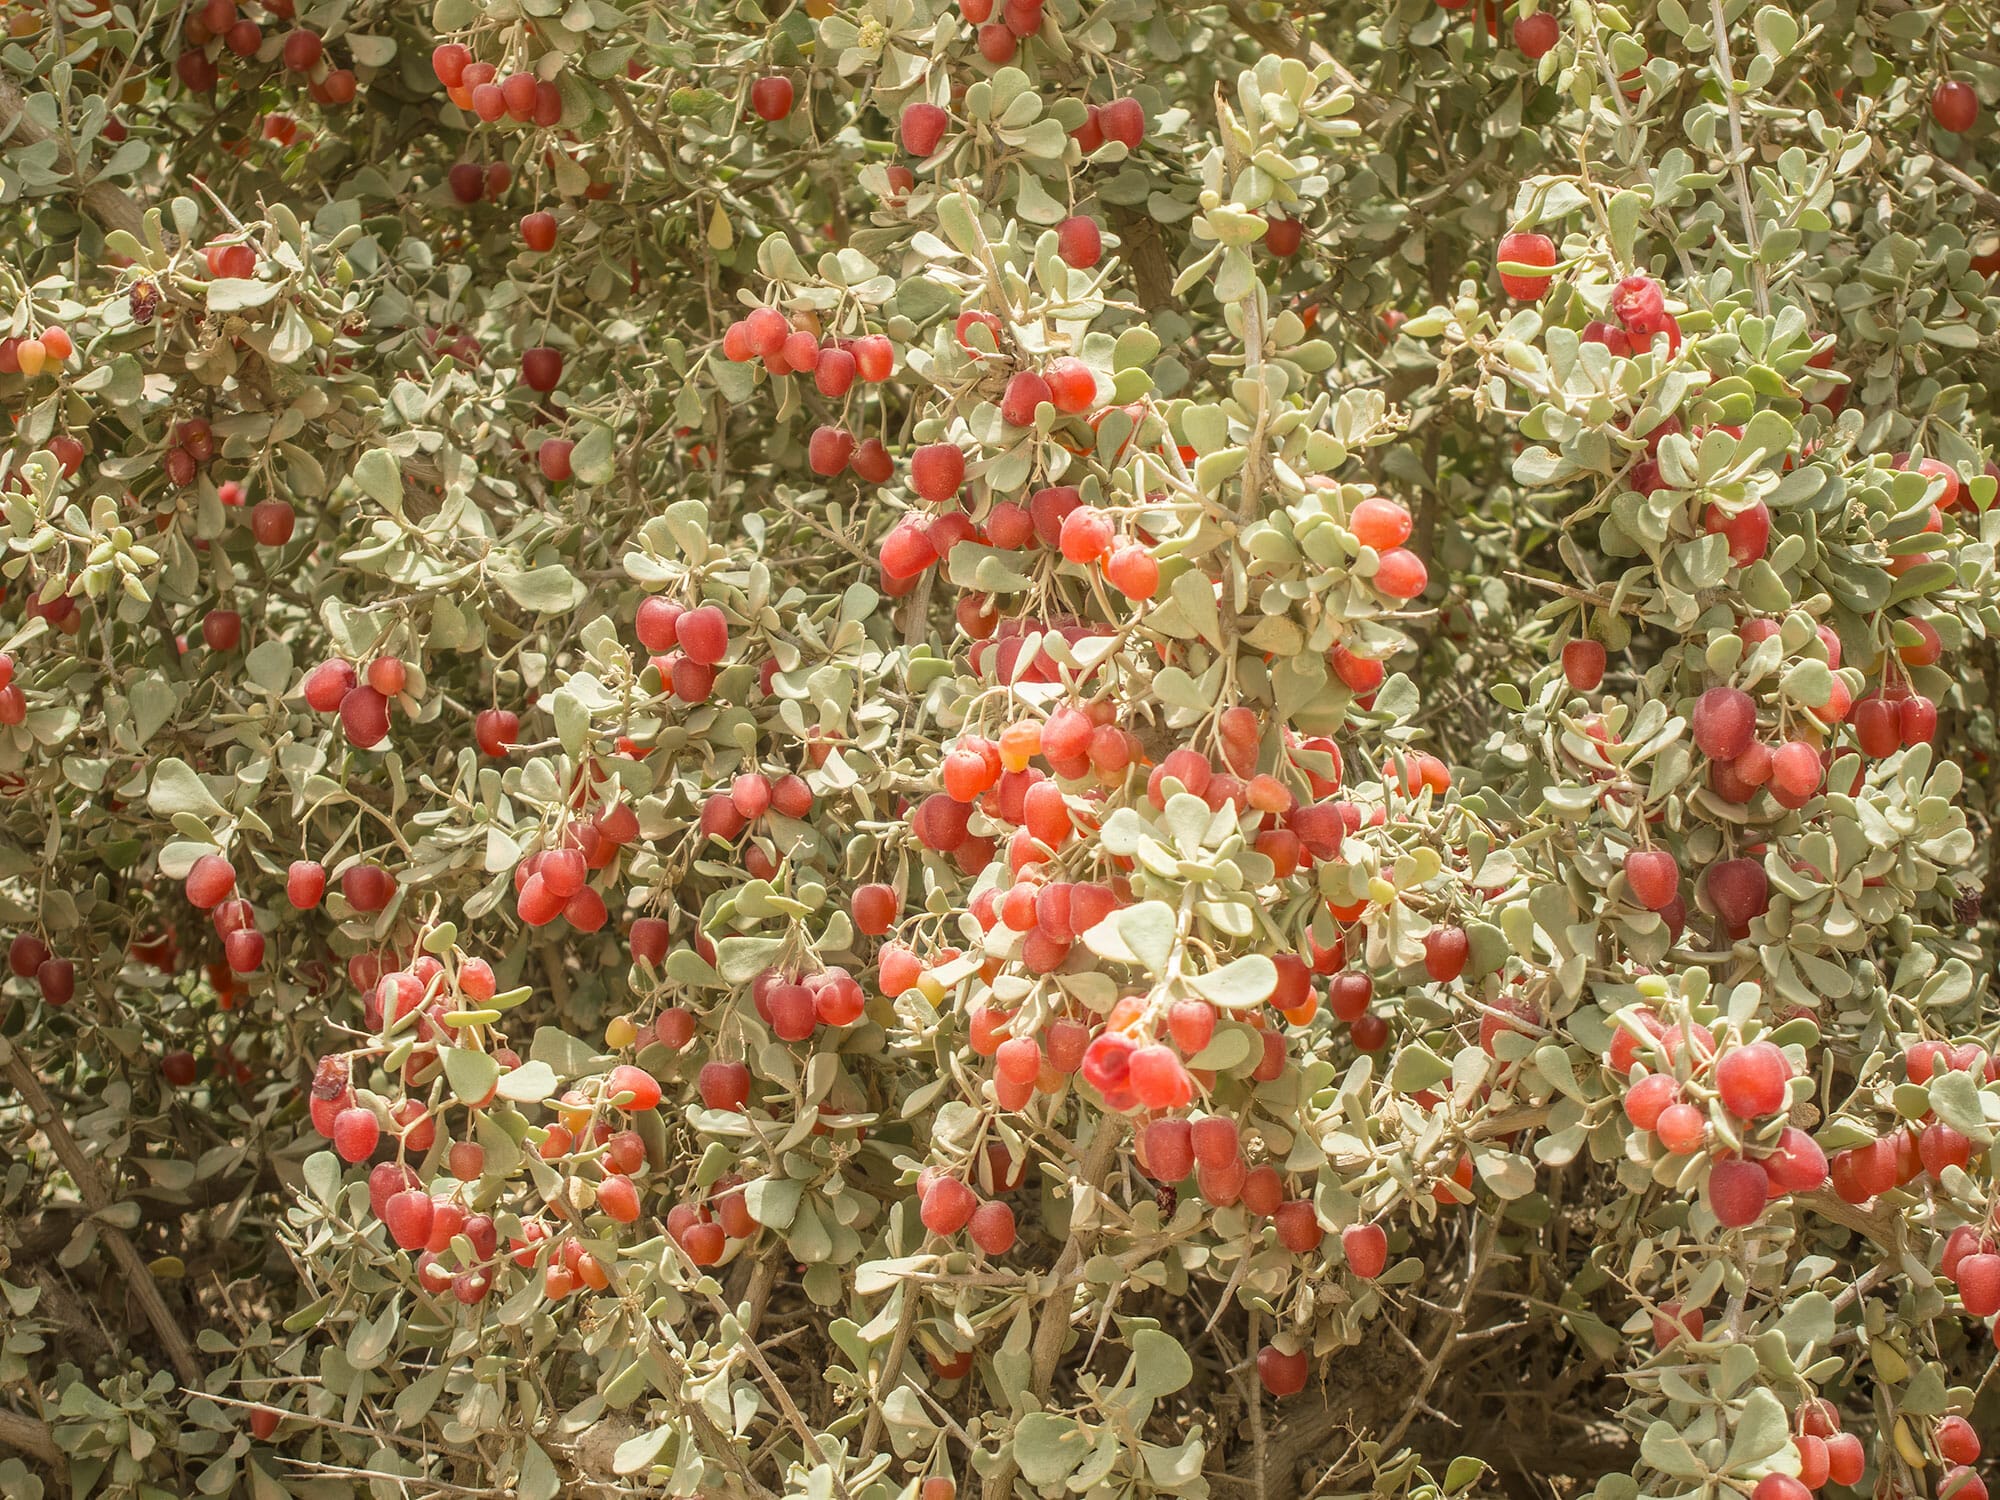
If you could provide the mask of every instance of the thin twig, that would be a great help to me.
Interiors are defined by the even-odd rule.
[[[0,1041],[0,1064],[46,1134],[52,1148],[97,1220],[97,1230],[159,1339],[183,1387],[200,1389],[203,1373],[193,1347],[166,1304],[145,1261],[123,1231],[100,1217],[115,1201],[92,1159],[83,1151],[45,1089],[20,1052],[4,1041]]]

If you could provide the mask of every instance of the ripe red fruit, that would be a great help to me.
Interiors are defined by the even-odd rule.
[[[519,231],[523,241],[531,251],[546,252],[554,248],[558,233],[558,223],[554,214],[547,211],[537,211],[524,216],[519,222]]]
[[[748,1099],[752,1080],[747,1066],[743,1063],[716,1060],[704,1064],[697,1077],[697,1089],[705,1107],[714,1110],[740,1111]]]
[[[1551,12],[1540,11],[1520,18],[1513,26],[1512,39],[1517,49],[1530,59],[1539,59],[1555,47],[1560,35],[1560,24]]]
[[[1647,275],[1637,274],[1623,278],[1614,288],[1609,307],[1627,333],[1642,347],[1655,334],[1665,331],[1669,320],[1665,307],[1664,292],[1659,282]]]
[[[597,1206],[616,1222],[631,1223],[637,1219],[641,1208],[638,1190],[629,1177],[615,1173],[608,1176],[597,1186]]]
[[[1714,1067],[1718,1092],[1725,1109],[1741,1121],[1779,1112],[1785,1107],[1792,1070],[1782,1051],[1770,1042],[1760,1041],[1725,1052]]]
[[[358,912],[371,913],[385,909],[395,892],[398,883],[390,872],[378,865],[363,863],[349,866],[340,876],[342,896]]]
[[[1140,1136],[1140,1153],[1146,1172],[1158,1182],[1177,1183],[1185,1179],[1194,1166],[1194,1151],[1190,1126],[1185,1119],[1167,1118],[1154,1121],[1145,1127]]]
[[[1859,1482],[1865,1470],[1865,1451],[1859,1438],[1854,1433],[1838,1432],[1825,1438],[1829,1479],[1832,1483],[1844,1486],[1853,1486]]]
[[[1016,54],[1019,38],[1009,27],[1000,23],[991,23],[977,28],[976,43],[981,56],[996,67],[1010,62]]]
[[[1897,703],[1898,731],[1902,745],[1906,748],[1932,743],[1936,733],[1938,717],[1936,704],[1925,695],[1913,694]]]
[[[1272,1216],[1278,1239],[1283,1247],[1295,1254],[1309,1254],[1317,1250],[1325,1235],[1312,1203],[1304,1199],[1295,1199],[1281,1203]]]
[[[1076,414],[1089,410],[1096,400],[1096,377],[1080,359],[1065,357],[1056,359],[1048,366],[1045,376],[1050,400],[1057,410],[1066,414]]]
[[[1364,1280],[1373,1280],[1381,1274],[1386,1266],[1388,1249],[1385,1231],[1377,1224],[1362,1224],[1345,1228],[1341,1234],[1342,1252],[1349,1268],[1356,1276]]]
[[[234,973],[253,973],[261,964],[266,950],[266,940],[262,933],[251,927],[228,932],[223,940],[225,962]]]
[[[1239,1154],[1239,1135],[1236,1122],[1228,1117],[1210,1115],[1190,1122],[1190,1142],[1195,1160],[1204,1167],[1219,1168],[1237,1159]]]
[[[883,484],[890,480],[894,472],[894,461],[878,438],[868,438],[852,451],[848,464],[859,479],[872,484]]]
[[[750,92],[750,102],[753,110],[762,120],[774,122],[786,118],[793,108],[795,92],[791,79],[782,75],[767,75],[757,79],[752,85]]]
[[[1159,563],[1149,548],[1133,543],[1118,546],[1105,561],[1105,577],[1126,599],[1141,602],[1151,599],[1158,591],[1160,575]]]
[[[1958,1262],[1954,1279],[1959,1291],[1964,1310],[1968,1316],[1982,1318],[1991,1316],[2000,1311],[2000,1255],[1984,1252],[1966,1256]]]
[[[240,614],[234,610],[211,610],[204,616],[201,628],[204,641],[210,650],[221,651],[234,650],[241,643],[242,623]]]
[[[1715,760],[1734,760],[1748,750],[1756,732],[1756,704],[1749,694],[1733,687],[1718,686],[1709,689],[1698,699],[1691,717],[1691,730],[1694,741],[1702,753]]]
[[[922,1198],[920,1217],[927,1230],[942,1237],[952,1235],[967,1226],[979,1204],[978,1196],[963,1180],[953,1177],[938,1177],[933,1179]]]
[[[1104,513],[1091,506],[1080,506],[1063,518],[1059,534],[1060,549],[1065,559],[1073,563],[1088,564],[1099,561],[1108,549],[1113,536],[1112,523]],[[1046,733],[1043,748],[1047,749]]]
[[[1565,643],[1561,655],[1562,669],[1571,688],[1579,692],[1593,691],[1601,683],[1606,669],[1607,657],[1606,649],[1602,643],[1594,640],[1580,639]]]
[[[1707,1118],[1698,1108],[1685,1103],[1671,1104],[1660,1113],[1656,1121],[1655,1130],[1663,1146],[1674,1155],[1688,1155],[1699,1149],[1705,1138]]]
[[[1628,852],[1624,859],[1623,868],[1628,887],[1634,899],[1649,910],[1662,912],[1678,897],[1680,872],[1676,859],[1670,852],[1660,849],[1636,849]]]
[[[816,388],[821,395],[836,400],[844,396],[854,383],[858,372],[857,360],[849,350],[830,344],[819,349],[811,362]]]
[[[1017,1235],[1014,1210],[1004,1202],[994,1200],[982,1203],[972,1212],[968,1225],[968,1236],[981,1252],[990,1257],[998,1257],[1013,1249]]]
[[[319,713],[332,713],[337,711],[348,692],[356,686],[357,675],[352,664],[343,660],[332,660],[320,664],[307,673],[301,688],[302,694],[309,706]]]
[[[33,972],[43,1000],[50,1005],[59,1007],[67,1004],[74,996],[76,970],[71,960],[45,957],[36,965]],[[260,956],[262,940],[259,934]]]
[[[389,725],[389,708],[387,698],[373,687],[365,684],[348,691],[340,700],[339,711],[342,728],[348,740],[358,748],[369,749],[379,744],[386,738]]]
[[[957,495],[965,477],[965,460],[962,451],[951,443],[935,443],[918,447],[910,457],[910,486],[920,497],[934,505],[941,505]]]
[[[949,124],[949,116],[941,106],[925,102],[914,102],[905,106],[900,116],[899,133],[904,149],[912,155],[921,158],[929,157],[936,151]]]
[[[1801,1130],[1787,1125],[1781,1132],[1777,1146],[1762,1162],[1774,1188],[1784,1192],[1814,1191],[1825,1182],[1828,1174],[1826,1157],[1816,1142]]]
[[[1000,409],[1003,421],[1013,426],[1029,426],[1034,424],[1037,408],[1041,403],[1053,403],[1052,391],[1046,380],[1039,374],[1029,371],[1021,371],[1011,377],[1004,391]]]
[[[1764,1169],[1758,1163],[1726,1156],[1711,1165],[1707,1188],[1710,1205],[1719,1223],[1726,1227],[1742,1227],[1754,1222],[1761,1215],[1769,1197],[1769,1181]]]
[[[1457,979],[1464,970],[1469,957],[1469,936],[1463,928],[1455,925],[1442,925],[1433,928],[1424,938],[1426,972],[1434,982],[1444,983]]]
[[[1970,84],[1953,80],[1946,80],[1938,83],[1930,98],[1930,109],[1933,119],[1941,129],[1953,133],[1963,133],[1970,130],[1977,120],[1979,104],[1977,94]]]
[[[1940,1421],[1935,1432],[1935,1440],[1939,1454],[1949,1463],[1956,1465],[1969,1465],[1977,1462],[1981,1454],[1982,1446],[1978,1435],[1969,1422],[1961,1416],[1950,1415]]]
[[[1100,228],[1094,219],[1081,215],[1076,215],[1065,219],[1056,226],[1058,241],[1058,253],[1061,259],[1073,268],[1089,269],[1097,266],[1102,254],[1102,240]]]
[[[431,1236],[435,1214],[435,1205],[431,1194],[419,1187],[406,1187],[389,1197],[380,1216],[395,1244],[403,1250],[420,1250],[426,1247]]]
[[[439,82],[448,88],[458,87],[462,82],[466,67],[472,60],[472,54],[468,48],[458,43],[443,43],[434,48],[431,57],[433,71]]]
[[[251,512],[251,528],[254,539],[262,546],[280,546],[291,540],[295,527],[295,514],[292,506],[287,502],[279,500],[266,500],[255,505]]]
[[[1747,507],[1733,514],[1727,512],[1713,503],[1704,511],[1704,527],[1707,533],[1724,535],[1732,562],[1740,567],[1748,566],[1766,555],[1771,531],[1771,514],[1763,500],[1755,500]]]
[[[218,854],[205,854],[196,859],[185,878],[184,887],[188,901],[199,910],[212,910],[235,890],[236,874],[229,860]]]
[[[1105,139],[1122,143],[1129,149],[1136,150],[1143,141],[1147,122],[1144,108],[1135,97],[1123,97],[1101,106],[1097,113],[1097,123]]]
[[[1414,598],[1423,592],[1428,582],[1427,567],[1415,553],[1403,548],[1394,548],[1381,554],[1373,580],[1375,587],[1389,597],[1400,601]]]
[[[702,665],[719,664],[727,654],[729,639],[727,619],[720,608],[714,605],[703,605],[679,614],[675,622],[676,641],[689,660]]]
[[[1742,928],[1769,908],[1768,877],[1761,863],[1754,859],[1742,858],[1718,863],[1708,869],[1706,881],[1707,898],[1719,917],[1731,928]]]
[[[1257,1368],[1260,1381],[1271,1395],[1282,1398],[1294,1395],[1304,1389],[1309,1373],[1309,1360],[1304,1350],[1286,1353],[1272,1345],[1266,1345],[1257,1354]]]
[[[486,709],[474,716],[474,738],[480,753],[491,758],[504,758],[510,746],[518,743],[520,727],[519,716],[508,709]]]
[[[333,1123],[333,1142],[336,1152],[348,1163],[357,1163],[372,1155],[380,1139],[380,1124],[372,1110],[350,1106],[335,1116]]]
[[[1811,1491],[1797,1478],[1781,1473],[1770,1473],[1762,1477],[1752,1490],[1751,1500],[1812,1500]]]
[[[1502,236],[1497,249],[1497,261],[1533,267],[1554,267],[1558,258],[1555,245],[1547,235],[1516,232]],[[1550,283],[1551,277],[1502,270],[1500,277],[1504,291],[1517,300],[1537,300],[1545,294]]]
[[[1282,257],[1290,257],[1296,254],[1302,243],[1305,226],[1298,220],[1272,213],[1267,219],[1263,243],[1273,254]]]
[[[283,62],[288,69],[302,73],[311,71],[320,61],[323,51],[322,39],[315,31],[301,28],[286,35],[282,49]]]
[[[1670,1074],[1653,1074],[1640,1080],[1629,1088],[1623,1103],[1623,1109],[1631,1123],[1642,1130],[1652,1131],[1657,1129],[1661,1116],[1680,1099],[1680,1086]]]
[[[852,913],[856,928],[866,936],[879,936],[887,932],[894,924],[900,912],[901,903],[893,888],[886,884],[875,883],[861,886],[855,890],[852,900]]]

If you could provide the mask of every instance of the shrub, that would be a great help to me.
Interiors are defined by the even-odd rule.
[[[1374,3],[1295,15],[1261,0],[807,0],[800,6],[225,0],[141,11],[67,0],[10,8],[0,84],[9,244],[0,674],[1,1181],[0,1489],[10,1494],[897,1496],[1526,1493],[1802,1497],[1830,1486],[1978,1500],[2000,1279],[1992,1148],[2000,1100],[1989,867],[2000,305],[1992,18],[1979,8]]]

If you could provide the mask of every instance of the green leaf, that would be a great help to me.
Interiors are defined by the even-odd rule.
[[[717,968],[724,982],[735,985],[747,984],[774,963],[784,945],[783,938],[745,937],[723,938],[717,945]]]
[[[1165,973],[1174,947],[1176,932],[1175,914],[1172,908],[1162,901],[1148,901],[1122,910],[1115,915],[1115,924],[1119,935],[1133,955],[1150,974],[1157,976]]]
[[[670,1424],[634,1436],[619,1444],[613,1455],[612,1468],[615,1473],[627,1476],[642,1473],[650,1469],[675,1435],[675,1428]]]
[[[548,614],[573,611],[583,603],[586,592],[581,582],[562,564],[550,564],[523,571],[493,570],[493,578],[517,604],[535,613]]]
[[[535,1103],[546,1099],[555,1093],[561,1082],[547,1062],[531,1060],[501,1074],[496,1085],[496,1096],[518,1103]]]
[[[614,474],[614,446],[611,428],[600,425],[591,425],[577,442],[571,454],[571,467],[575,478],[582,483],[594,485],[607,482]]]
[[[1725,1468],[1732,1472],[1742,1473],[1769,1458],[1790,1443],[1789,1419],[1783,1405],[1769,1390],[1759,1387],[1750,1393],[1738,1418],[1725,1461]]]
[[[485,1052],[469,1048],[443,1048],[442,1055],[446,1076],[455,1096],[463,1103],[480,1104],[492,1096],[500,1077],[499,1063]]]
[[[549,1456],[531,1437],[524,1440],[516,1485],[517,1500],[555,1500],[562,1490],[562,1478]]]
[[[545,1063],[560,1080],[590,1074],[600,1066],[599,1055],[588,1044],[560,1029],[545,1026],[537,1028],[530,1046],[530,1060]]]
[[[225,809],[210,793],[199,774],[181,760],[169,757],[155,768],[148,790],[148,807],[158,816],[169,818],[185,813],[201,819],[223,815]]]
[[[1981,1091],[1970,1071],[1948,1070],[1937,1074],[1929,1085],[1930,1104],[1940,1121],[1963,1134],[1982,1148],[1993,1141],[1993,1133],[1983,1113]]]
[[[1063,1482],[1087,1457],[1092,1447],[1089,1433],[1073,1418],[1034,1411],[1022,1417],[1016,1428],[1012,1444],[1014,1458],[1023,1478],[1036,1488],[1049,1489]]]
[[[745,1204],[753,1218],[759,1223],[773,1230],[786,1230],[792,1223],[802,1196],[804,1184],[796,1179],[765,1176],[747,1185],[744,1191]]]
[[[282,287],[279,283],[226,277],[215,279],[208,284],[206,296],[207,308],[210,313],[223,313],[249,310],[264,306],[277,296]]]
[[[1392,1088],[1402,1093],[1413,1093],[1426,1089],[1452,1075],[1452,1066],[1422,1042],[1413,1042],[1400,1048],[1397,1052],[1390,1079]]]
[[[1193,1367],[1190,1358],[1179,1341],[1163,1331],[1148,1329],[1133,1334],[1132,1342],[1133,1385],[1142,1396],[1155,1399],[1182,1389],[1192,1379]]]
[[[376,448],[368,451],[356,462],[353,472],[355,483],[369,496],[393,515],[402,515],[403,483],[399,462],[386,448]]]
[[[1277,971],[1273,960],[1262,954],[1253,954],[1238,959],[1221,969],[1190,977],[1189,983],[1198,993],[1223,1009],[1245,1009],[1261,1004],[1273,994],[1277,981]]]

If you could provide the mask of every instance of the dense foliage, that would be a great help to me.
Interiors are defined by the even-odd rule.
[[[0,798],[0,1492],[13,1496],[660,1494],[709,1500],[1539,1495],[1983,1498],[2000,1294],[2000,1047],[1992,876],[2000,468],[2000,11],[1974,4],[1381,0],[1296,11],[1267,0],[183,0],[12,0],[0,49],[1,397]]]

